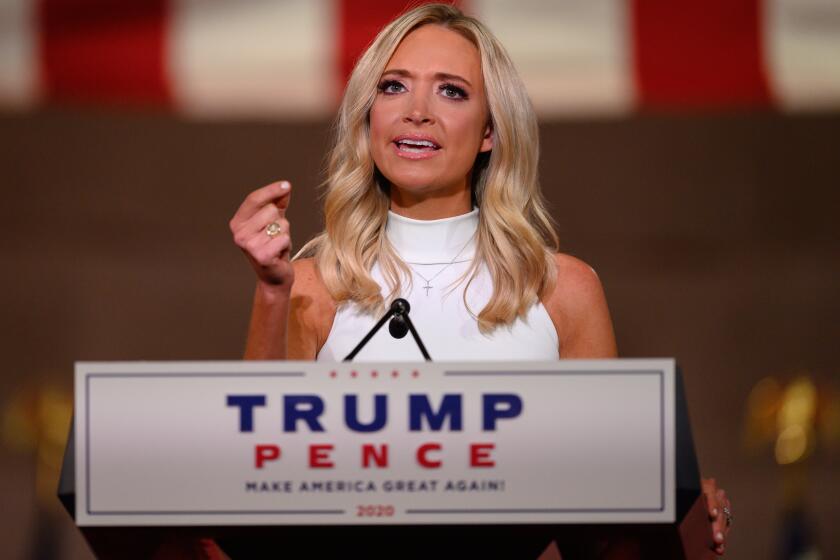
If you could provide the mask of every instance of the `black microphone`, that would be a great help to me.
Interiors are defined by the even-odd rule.
[[[401,339],[405,337],[408,332],[411,332],[414,339],[423,356],[426,361],[432,361],[409,316],[410,308],[410,303],[401,297],[393,301],[389,309],[351,352],[345,357],[343,361],[351,361],[384,324],[390,318],[389,331],[394,338]]]
[[[405,317],[410,312],[410,305],[407,300],[400,298],[393,301],[390,309],[393,311],[393,316],[389,323],[389,332],[394,338],[401,339],[405,337],[409,330]]]

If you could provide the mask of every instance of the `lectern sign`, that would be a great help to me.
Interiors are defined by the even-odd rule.
[[[613,360],[515,363],[476,363],[332,364],[305,362],[174,362],[78,363],[76,367],[76,517],[78,525],[397,524],[667,522],[674,521],[674,364],[672,360]]]

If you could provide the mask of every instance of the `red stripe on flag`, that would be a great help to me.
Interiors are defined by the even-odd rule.
[[[429,2],[406,0],[338,0],[339,27],[338,54],[339,58],[338,65],[342,87],[347,81],[357,60],[383,27],[399,15],[409,9]],[[461,6],[462,2],[447,2]]]
[[[770,95],[762,60],[761,0],[633,0],[632,5],[636,75],[639,102],[646,107],[705,107],[770,105]]]
[[[166,75],[165,48],[166,0],[40,0],[39,8],[42,76],[45,92],[51,99],[92,101],[125,104],[159,104],[171,99]]]

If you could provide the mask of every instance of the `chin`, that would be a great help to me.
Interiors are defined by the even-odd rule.
[[[424,176],[420,175],[413,175],[409,176],[402,176],[396,177],[392,180],[389,179],[392,188],[401,191],[422,194],[430,193],[441,190],[441,186],[437,184],[438,182],[435,177]]]
[[[389,182],[393,188],[410,191],[422,191],[430,188],[434,191],[434,185],[440,181],[436,174],[429,173],[419,169],[409,170],[402,169],[398,172],[393,172],[394,170],[383,171],[383,175]]]

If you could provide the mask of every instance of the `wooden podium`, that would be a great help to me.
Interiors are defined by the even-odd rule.
[[[208,402],[219,401],[205,377],[210,376],[215,380],[225,377],[228,406],[219,405],[220,412],[239,429],[230,437],[241,438],[259,437],[260,422],[270,418],[272,428],[279,423],[280,415],[275,416],[269,401],[256,399],[261,376],[281,371],[289,378],[276,381],[282,386],[303,381],[295,377],[288,377],[292,373],[296,375],[315,364],[284,362],[224,362],[77,364],[77,413],[65,453],[58,494],[69,514],[79,523],[80,529],[98,558],[199,558],[200,539],[213,539],[230,558],[511,558],[515,559],[558,558],[557,550],[562,551],[562,560],[603,557],[605,547],[625,542],[638,555],[621,557],[708,559],[714,558],[711,530],[700,486],[700,480],[680,371],[670,360],[639,361],[635,360],[614,360],[594,362],[583,361],[530,364],[402,364],[386,367],[382,364],[356,364],[336,366],[337,371],[321,364],[304,387],[313,387],[306,395],[312,401],[322,394],[328,411],[333,409],[327,389],[318,389],[336,382],[337,394],[344,394],[345,404],[349,390],[395,396],[393,381],[380,380],[394,373],[401,373],[414,392],[439,383],[454,383],[454,389],[445,386],[432,395],[428,402],[441,404],[436,412],[433,407],[425,411],[428,424],[423,426],[426,430],[438,419],[439,427],[448,425],[452,432],[470,432],[470,389],[465,386],[476,382],[475,375],[487,375],[487,380],[477,384],[477,388],[499,382],[498,377],[510,376],[521,391],[523,404],[518,411],[507,402],[495,407],[495,428],[499,428],[497,447],[512,446],[532,436],[532,429],[518,434],[512,430],[502,439],[501,432],[529,414],[533,417],[552,411],[540,407],[541,398],[551,400],[551,395],[541,395],[531,398],[527,390],[528,378],[543,384],[545,378],[555,374],[565,380],[574,375],[583,384],[594,382],[602,375],[617,376],[650,375],[644,382],[653,388],[650,398],[661,399],[661,411],[651,412],[661,425],[639,423],[647,431],[662,429],[661,434],[641,434],[639,442],[650,436],[652,441],[661,438],[661,457],[648,458],[622,450],[620,439],[618,444],[607,442],[606,447],[593,444],[594,454],[610,452],[610,461],[594,461],[595,469],[603,468],[605,474],[595,474],[580,484],[594,484],[588,493],[602,493],[589,504],[578,496],[575,507],[565,508],[551,498],[532,509],[523,508],[520,498],[500,492],[498,497],[485,498],[483,504],[500,504],[498,508],[470,508],[470,497],[465,497],[464,510],[457,509],[462,504],[450,500],[437,514],[434,509],[411,509],[415,497],[397,505],[397,520],[384,519],[361,523],[357,519],[332,516],[327,522],[293,520],[285,523],[271,514],[272,521],[266,521],[253,515],[268,512],[239,509],[233,506],[222,512],[196,508],[195,514],[171,507],[179,498],[159,511],[155,510],[154,496],[145,496],[144,492],[154,494],[158,486],[148,481],[148,477],[167,476],[167,464],[176,471],[181,460],[176,454],[167,456],[159,474],[152,468],[138,466],[138,472],[130,472],[133,465],[144,462],[143,456],[154,455],[154,450],[144,454],[141,448],[134,457],[124,457],[142,445],[144,432],[142,411],[148,409],[149,432],[157,429],[153,425],[172,411],[180,411],[176,416],[193,416],[192,411],[201,411],[203,404],[186,402],[173,408],[156,410],[154,406],[139,407],[137,415],[131,416],[131,406],[118,403],[111,407],[111,400],[126,399],[125,403],[147,402],[154,403],[155,399],[186,400],[173,397],[174,386],[189,396],[194,392],[190,387],[199,388],[198,393],[209,393]],[[652,485],[650,490],[627,498],[630,508],[618,498],[615,505],[599,488],[621,488],[622,484],[637,485],[636,477],[646,481],[651,473],[644,472],[628,475],[627,481],[615,480],[616,473],[622,473],[621,452],[627,455],[627,471],[640,471],[638,465],[662,466],[661,491],[662,508],[638,508],[630,502],[634,500],[647,503],[647,495],[659,490]],[[556,396],[558,401],[567,403],[566,410],[577,405],[579,413],[600,419],[601,411],[608,410],[611,418],[636,419],[641,405],[629,406],[626,413],[615,409],[621,406],[622,396],[617,394],[615,403],[598,400],[590,403],[567,391]],[[515,474],[506,480],[508,488],[526,484],[521,481],[546,475],[537,466],[545,464],[542,457],[522,457],[521,449],[530,448],[524,445],[516,454]],[[238,480],[235,475],[215,474],[215,470],[223,471],[224,467],[215,462],[207,462],[195,478],[212,482],[211,488],[222,488],[226,479]],[[280,449],[278,444],[277,457],[264,452],[265,468],[273,468],[275,473],[287,474],[281,462],[295,451],[292,447]],[[262,497],[245,497],[266,504],[297,506],[304,503],[304,497],[279,495],[266,500]],[[304,426],[322,428],[321,437],[334,431],[315,423],[312,409],[301,405],[298,421]],[[446,400],[437,399],[444,393],[448,395],[463,395],[464,409],[451,408],[449,418],[444,418]],[[493,411],[484,400],[484,431],[476,427],[475,433],[488,442],[497,433],[488,431],[487,413]],[[155,396],[154,383],[167,376],[179,378],[176,384],[165,386],[165,396]],[[201,485],[185,476],[184,485],[179,485],[162,492],[162,496],[186,491],[181,486],[197,487]],[[356,431],[373,430],[374,422],[369,421],[370,410],[361,414],[361,406],[356,415],[368,422],[363,426],[356,426]],[[563,436],[557,428],[558,440],[587,436],[587,428],[572,430],[572,436]],[[130,497],[134,486],[148,484],[151,489]],[[464,521],[457,519],[475,511],[491,519],[486,521],[481,516]],[[437,439],[445,440],[446,436],[461,437],[460,433],[433,432]],[[83,488],[84,509],[79,510],[76,488]],[[444,457],[445,444],[428,455],[435,458]],[[307,437],[302,433],[287,433],[278,439],[285,444],[285,437]],[[588,470],[585,456],[576,453],[575,460]],[[401,511],[424,514],[413,518],[399,517]],[[629,378],[610,377],[609,386],[623,380],[629,383]],[[327,412],[317,418],[324,426],[331,417]],[[592,438],[600,437],[604,429],[592,427]],[[555,521],[531,521],[536,516],[546,515]],[[247,394],[250,400],[242,398],[230,400],[230,394]],[[80,447],[74,435],[83,432],[85,440]],[[577,484],[561,490],[573,496]],[[553,427],[542,422],[539,426],[550,434]],[[574,454],[563,452],[559,459],[563,468],[565,458]],[[654,379],[659,372],[657,368],[662,369],[657,390]],[[132,441],[142,442],[137,444],[125,444],[124,433]],[[125,481],[128,486],[120,486],[108,477],[116,477],[117,482]],[[209,453],[236,454],[233,450],[215,451]],[[398,466],[394,458],[389,466],[393,472]],[[489,459],[479,454],[478,467],[485,466],[480,461]],[[85,457],[76,457],[76,449],[83,450]],[[114,417],[126,410],[127,419]],[[499,452],[498,463],[508,458]],[[617,431],[637,428],[616,426]],[[535,465],[533,474],[526,472],[530,465]],[[148,390],[138,380],[148,380]],[[604,476],[603,486],[599,486],[598,476]],[[546,438],[533,436],[535,441],[544,442]],[[471,473],[493,470],[476,468]],[[389,419],[388,426],[402,422]],[[212,514],[222,513],[216,523]],[[193,506],[188,495],[183,502]],[[369,379],[354,385],[362,376]],[[421,502],[426,496],[417,496],[416,501]],[[118,447],[115,454],[107,447]],[[124,420],[125,426],[113,427]],[[554,490],[546,487],[546,496]],[[399,478],[399,473],[392,472],[393,478]],[[239,374],[248,381],[238,381]],[[168,443],[166,449],[178,448]],[[651,497],[652,504],[660,497]],[[581,395],[587,395],[585,385]],[[431,367],[438,368],[433,371],[425,371]],[[539,391],[547,393],[541,385]],[[372,501],[382,500],[380,495]],[[341,448],[341,441],[335,447]]]

